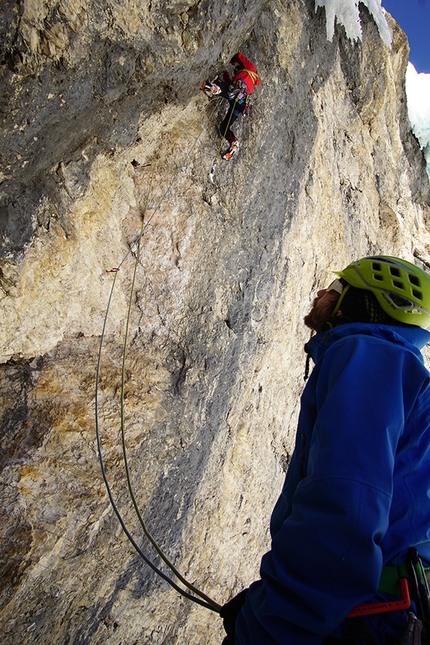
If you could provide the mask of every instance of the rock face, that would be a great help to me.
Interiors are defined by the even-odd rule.
[[[430,194],[424,159],[408,123],[404,83],[409,48],[405,36],[388,15],[394,39],[391,50],[384,44],[370,15],[361,4],[363,42],[351,43],[339,26],[331,43],[326,38],[325,13],[310,0],[197,1],[75,0],[7,1],[1,20],[1,191],[0,330],[2,425],[2,585],[0,613],[4,644],[215,644],[222,640],[221,622],[217,615],[181,597],[146,566],[125,537],[107,495],[97,454],[95,410],[105,468],[115,502],[135,542],[168,574],[144,536],[127,488],[121,433],[122,425],[132,492],[148,530],[184,576],[220,604],[257,577],[260,557],[269,546],[268,520],[291,455],[305,364],[302,347],[308,336],[302,322],[316,288],[352,259],[371,253],[395,254],[430,266]],[[207,175],[222,145],[217,127],[225,112],[225,104],[209,103],[198,90],[201,81],[221,71],[239,48],[257,64],[261,78],[250,116],[234,125],[243,146],[231,162],[218,162],[212,184]]]

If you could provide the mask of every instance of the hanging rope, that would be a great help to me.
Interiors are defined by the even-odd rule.
[[[179,174],[186,164],[189,157],[214,111],[213,109],[208,118],[204,123],[200,132],[169,185],[149,219],[145,223],[145,216],[152,184],[153,172],[151,176],[151,180],[142,216],[142,225],[140,233],[118,267],[110,270],[114,275],[103,324],[97,363],[95,399],[95,414],[97,445],[102,474],[107,490],[110,502],[124,532],[133,546],[148,566],[183,596],[206,608],[219,613],[221,606],[186,580],[165,555],[147,528],[138,507],[131,483],[125,439],[125,408],[124,401],[126,353],[130,318],[137,268],[139,262],[142,238],[151,221],[171,189]],[[180,587],[168,576],[159,569],[143,552],[131,535],[127,528],[119,510],[115,503],[107,477],[103,460],[100,436],[98,408],[98,398],[102,350],[108,317],[118,272],[137,243],[132,282],[128,307],[122,359],[121,382],[121,427],[122,449],[128,489],[133,506],[145,535],[160,557],[182,584],[195,594],[194,596]]]
[[[125,408],[124,401],[125,379],[125,372],[126,354],[129,326],[136,274],[139,261],[142,236],[139,236],[138,248],[137,248],[129,300],[124,342],[122,368],[121,385],[121,430],[123,455],[127,481],[130,496],[136,513],[144,533],[164,562],[187,588],[207,602],[214,610],[219,610],[220,606],[204,593],[200,591],[183,577],[162,551],[148,530],[142,517],[132,488],[127,456],[125,437]],[[144,211],[145,213],[149,197],[152,184],[152,175]]]

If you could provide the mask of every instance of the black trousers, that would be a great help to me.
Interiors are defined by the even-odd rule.
[[[352,639],[350,638],[346,638],[338,639],[330,636],[325,638],[322,643],[322,645],[375,645],[376,641],[371,637],[369,640],[360,638],[356,638]]]
[[[216,84],[221,88],[221,95],[229,101],[229,109],[224,119],[220,125],[220,131],[222,136],[230,143],[236,139],[231,127],[233,124],[244,110],[246,104],[244,100],[243,103],[239,103],[234,99],[229,99],[228,95],[228,91],[230,84],[223,81],[216,80]]]
[[[223,137],[230,143],[236,139],[236,138],[231,128],[233,124],[244,110],[245,106],[245,103],[240,104],[234,101],[229,101],[229,109],[224,119],[220,125],[220,130]]]
[[[341,638],[338,639],[332,636],[326,637],[323,641],[322,645],[373,645],[377,642],[372,631],[364,618],[360,617],[349,620]]]

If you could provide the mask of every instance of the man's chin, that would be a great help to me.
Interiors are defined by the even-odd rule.
[[[315,327],[315,325],[310,315],[308,315],[304,317],[304,322],[305,326],[314,331],[318,331]]]
[[[312,312],[304,317],[304,322],[305,326],[314,331],[317,333],[319,333],[325,325],[326,321],[319,321],[314,318],[312,314]]]

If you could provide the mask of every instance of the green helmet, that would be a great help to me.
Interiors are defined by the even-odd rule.
[[[391,317],[397,321],[426,329],[430,328],[430,275],[410,262],[392,256],[375,256],[364,258],[351,263],[343,271],[335,272],[350,285],[357,288],[371,291],[376,297],[382,309]]]

